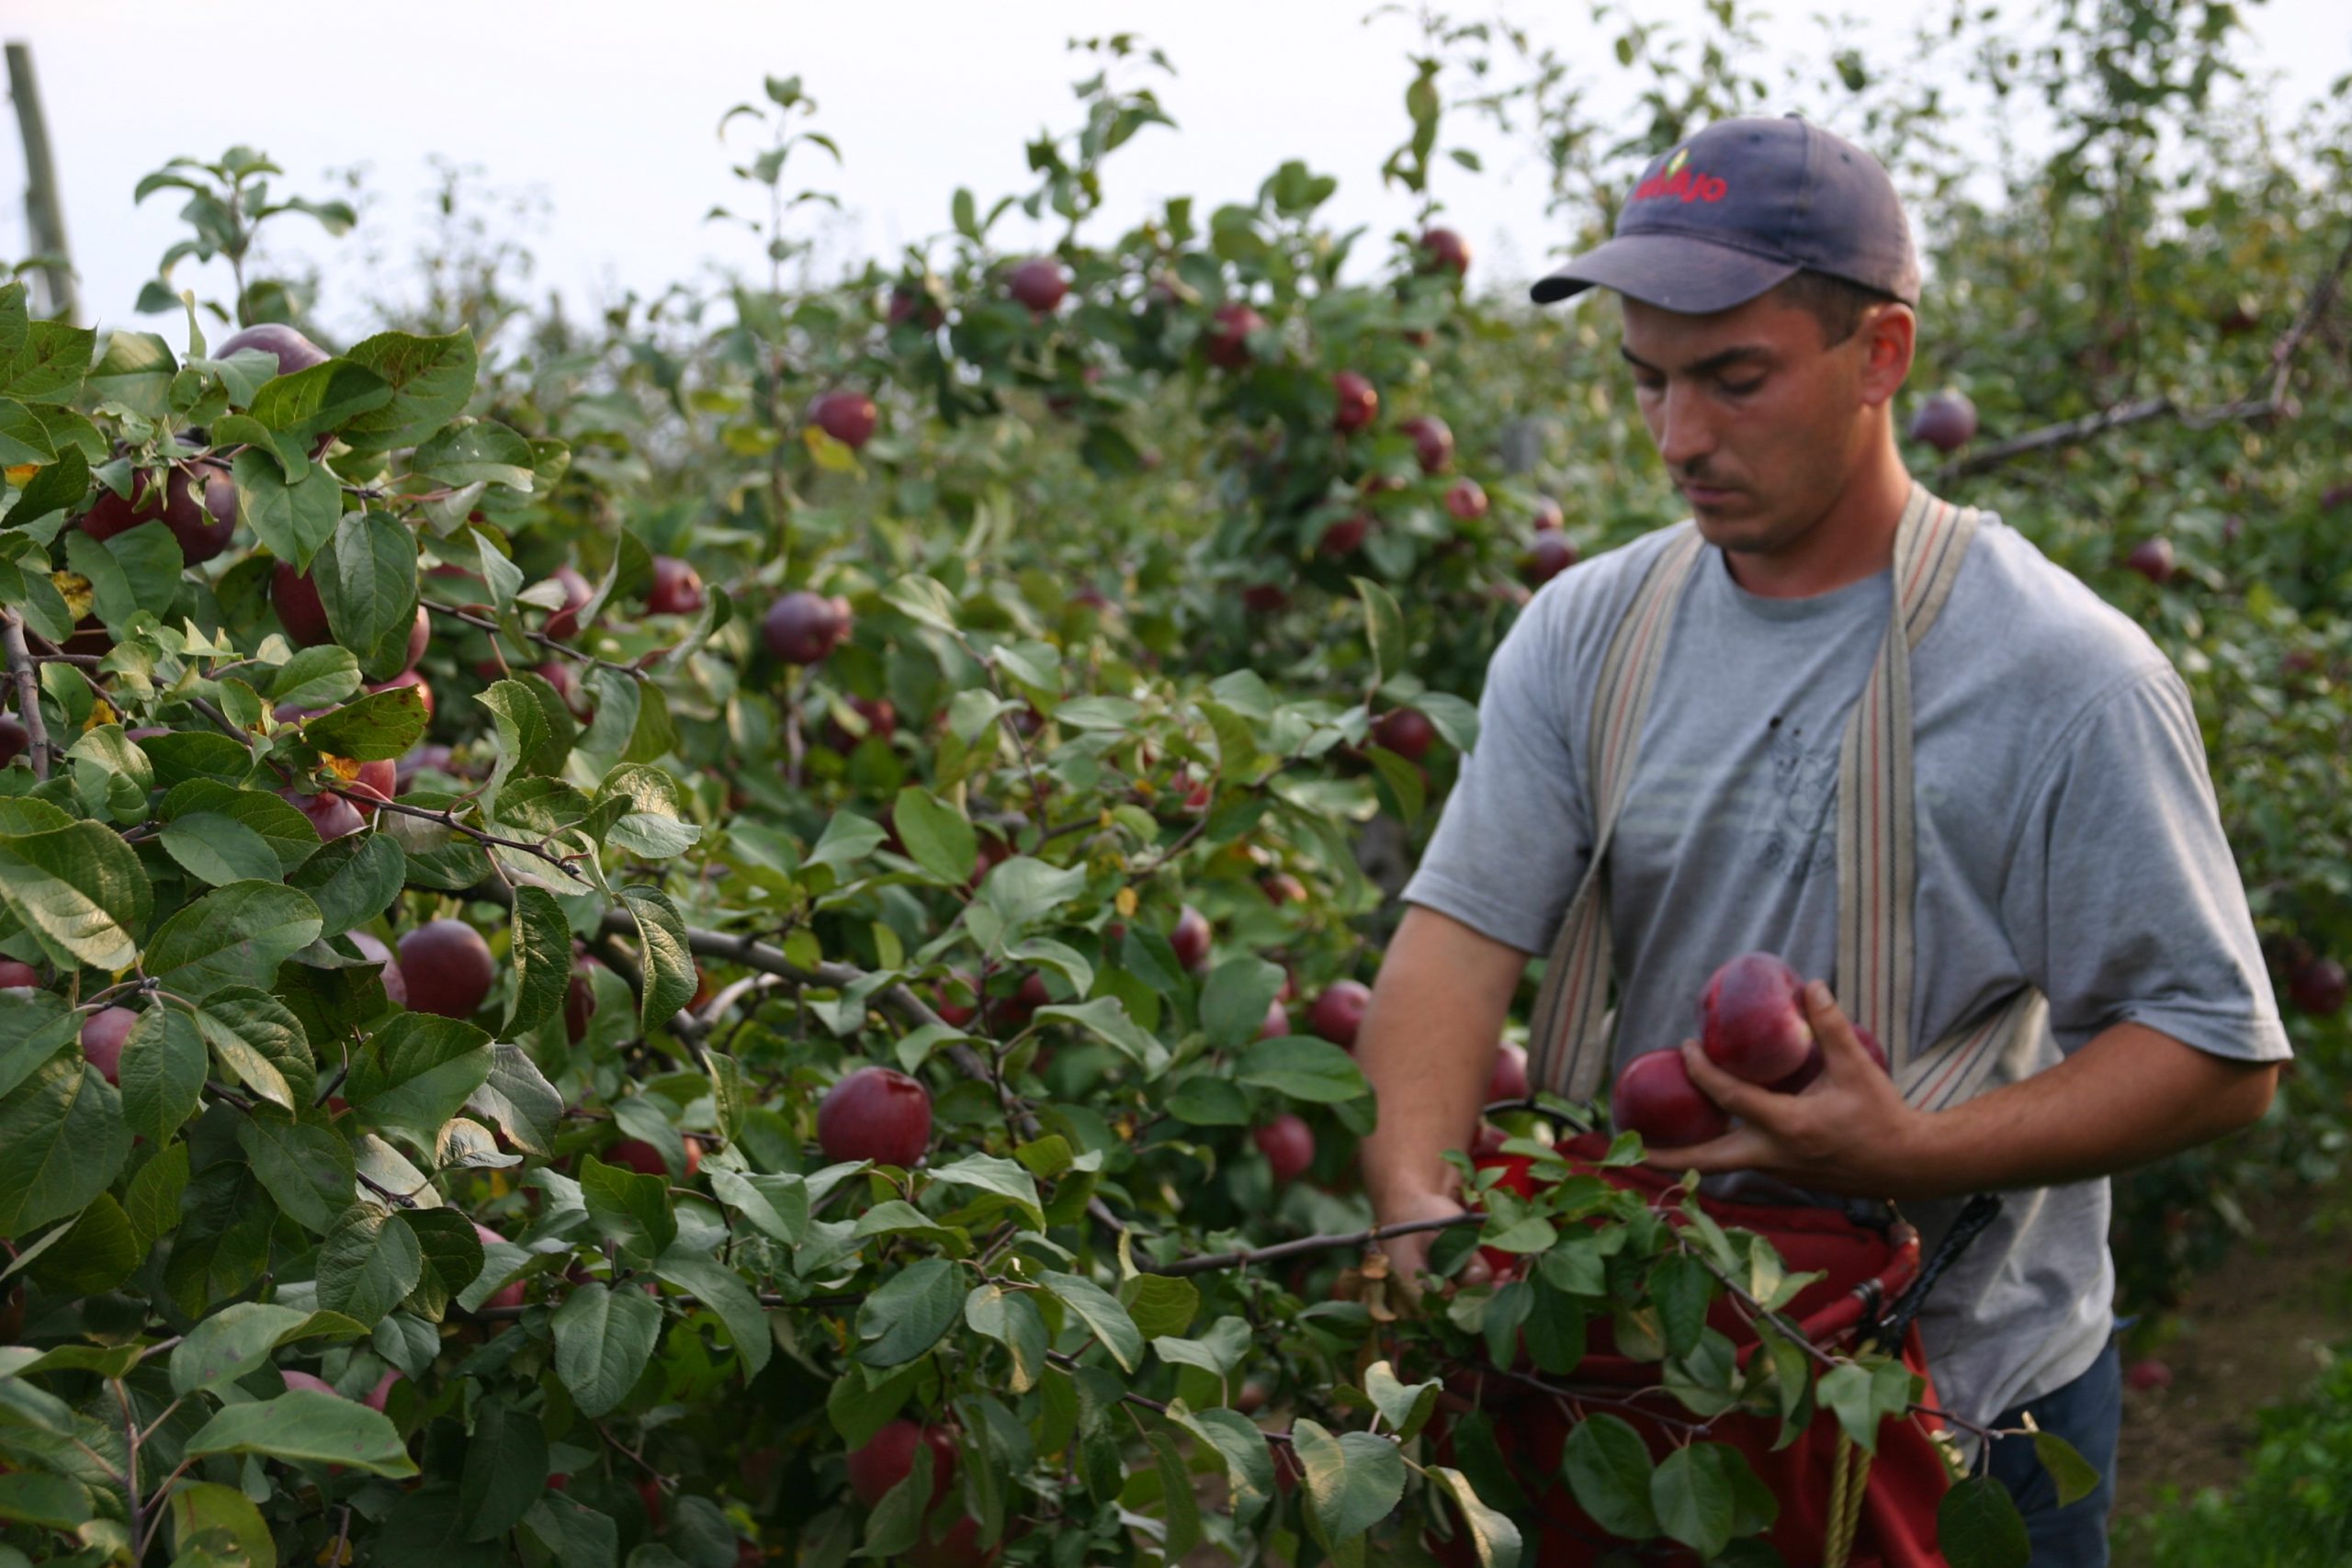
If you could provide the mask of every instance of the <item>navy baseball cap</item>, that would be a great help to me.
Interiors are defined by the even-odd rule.
[[[1533,301],[1551,304],[1599,285],[1679,314],[1705,314],[1744,304],[1804,269],[1838,276],[1917,306],[1921,276],[1905,214],[1890,178],[1876,158],[1841,137],[1792,116],[1737,118],[1713,123],[1650,164],[1620,212],[1612,238],[1532,285]]]

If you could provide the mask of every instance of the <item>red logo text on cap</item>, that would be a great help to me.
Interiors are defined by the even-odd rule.
[[[1700,201],[1713,203],[1725,198],[1729,188],[1724,179],[1689,168],[1689,148],[1678,149],[1658,174],[1640,183],[1630,199],[1635,201],[1677,198],[1686,203]]]

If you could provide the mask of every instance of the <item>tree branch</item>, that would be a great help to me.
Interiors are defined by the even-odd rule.
[[[40,690],[36,670],[26,642],[26,629],[19,611],[10,608],[0,611],[0,647],[5,647],[7,668],[15,682],[18,716],[28,735],[28,749],[36,779],[45,781],[50,777],[50,743],[40,705]]]

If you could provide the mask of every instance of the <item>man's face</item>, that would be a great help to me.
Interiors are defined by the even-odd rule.
[[[1726,550],[1771,555],[1789,548],[1828,512],[1871,449],[1880,410],[1902,378],[1900,369],[1888,380],[1883,345],[1873,365],[1874,321],[1893,306],[1873,307],[1860,329],[1840,345],[1824,347],[1822,328],[1812,315],[1769,294],[1731,310],[1709,315],[1682,315],[1623,297],[1623,354],[1633,367],[1638,403],[1652,437],[1705,539]]]

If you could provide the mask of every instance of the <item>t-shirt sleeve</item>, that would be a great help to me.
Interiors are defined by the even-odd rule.
[[[2024,970],[2049,999],[2057,1041],[2069,1051],[2120,1021],[2138,1022],[2214,1055],[2256,1061],[2282,1060],[2291,1054],[2256,939],[2241,877],[2225,838],[2190,698],[2175,670],[2163,664],[2124,681],[2098,698],[2060,739],[2028,795],[2002,912]]]
[[[1459,919],[1485,935],[1532,954],[1545,951],[1589,859],[1590,837],[1581,749],[1572,741],[1565,612],[1573,606],[1563,583],[1537,595],[1503,639],[1489,665],[1480,704],[1479,739],[1463,764],[1425,853],[1401,897]]]

